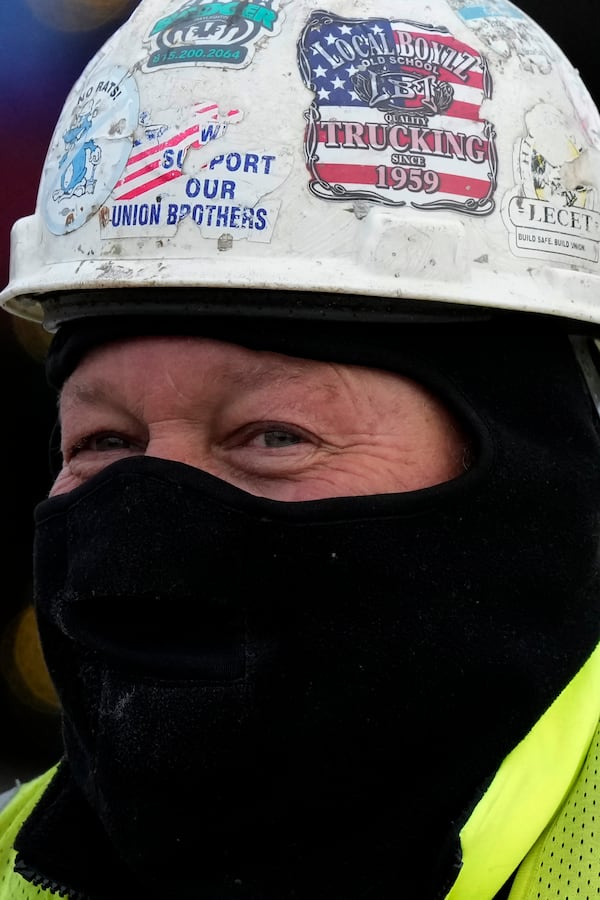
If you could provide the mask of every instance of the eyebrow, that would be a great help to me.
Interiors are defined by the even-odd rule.
[[[114,397],[114,391],[105,380],[100,380],[95,384],[84,383],[66,384],[60,395],[59,400],[62,400],[65,394],[65,388],[67,388],[67,393],[73,392],[68,398],[70,402],[76,401],[90,405],[99,405],[106,402]]]
[[[292,369],[285,365],[269,362],[269,364],[255,364],[250,373],[246,370],[228,372],[227,377],[232,385],[254,391],[258,391],[278,385],[284,387],[302,384],[307,376],[304,370],[300,367]],[[115,386],[108,380],[99,375],[91,381],[67,381],[63,387],[58,399],[59,407],[67,390],[69,403],[95,407],[115,402]],[[313,371],[310,378],[311,384],[310,389],[314,392],[324,391],[329,398],[336,396],[336,387],[319,379],[315,383]]]

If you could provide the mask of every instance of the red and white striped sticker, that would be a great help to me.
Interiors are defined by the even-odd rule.
[[[182,177],[184,161],[189,150],[193,149],[197,150],[224,136],[229,125],[241,119],[240,111],[236,109],[228,110],[224,115],[219,112],[218,103],[198,103],[190,112],[191,123],[183,127],[178,126],[172,127],[160,122],[147,125],[144,138],[134,149],[128,161],[123,175],[116,184],[113,195],[116,201],[135,199],[146,193],[156,191],[163,185]]]
[[[474,49],[454,37],[447,29],[422,23],[379,18],[348,19],[318,10],[306,24],[299,45],[300,68],[305,83],[314,93],[314,100],[307,114],[308,125],[305,139],[307,164],[311,177],[309,188],[315,195],[328,200],[367,200],[394,206],[408,205],[422,209],[450,209],[474,215],[487,215],[493,211],[497,168],[494,125],[481,117],[482,102],[491,95],[491,79],[485,59]]]

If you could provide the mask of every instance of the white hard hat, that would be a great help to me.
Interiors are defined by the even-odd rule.
[[[47,154],[35,213],[13,225],[10,282],[0,296],[5,309],[54,329],[66,320],[113,310],[141,311],[158,290],[167,310],[184,297],[228,311],[235,289],[245,289],[246,303],[268,311],[270,302],[308,308],[317,294],[334,315],[355,314],[347,296],[361,297],[371,313],[393,316],[407,299],[538,313],[591,323],[600,323],[600,117],[580,76],[556,44],[533,20],[507,0],[378,0],[328,0],[323,10],[310,0],[215,3],[210,0],[144,0],[89,64],[66,100]]]

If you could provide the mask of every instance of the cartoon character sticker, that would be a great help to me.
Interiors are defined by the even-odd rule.
[[[481,102],[491,96],[492,86],[487,64],[478,52],[455,38],[446,28],[406,21],[390,21],[382,18],[348,19],[318,10],[304,27],[298,49],[299,65],[303,80],[316,97],[306,115],[305,154],[310,177],[309,189],[318,197],[330,200],[359,200],[396,206],[410,205],[422,209],[449,209],[472,215],[487,215],[493,211],[497,163],[494,125],[480,117]]]
[[[599,259],[600,216],[597,210],[598,200],[596,156],[590,157],[593,152],[587,145],[582,134],[575,131],[558,109],[546,104],[539,104],[526,115],[527,134],[516,145],[514,165],[518,187],[508,195],[503,205],[503,215],[510,232],[511,248],[515,255],[540,258],[561,257],[566,260],[597,263]]]
[[[126,166],[101,212],[102,237],[108,239],[154,235],[159,238],[173,236],[182,223],[194,223],[203,237],[221,239],[226,232],[232,241],[241,238],[262,242],[270,242],[280,203],[263,199],[286,179],[292,167],[292,153],[284,148],[257,148],[244,145],[230,130],[244,118],[241,110],[220,108],[218,103],[207,99],[185,110],[144,111],[140,117],[139,135]]]
[[[145,40],[150,46],[150,55],[145,67],[146,72],[164,67],[197,64],[212,66],[242,67],[250,63],[259,39],[276,35],[280,30],[283,14],[279,7],[279,0],[232,0],[228,2],[215,2],[211,0],[189,0],[178,9],[154,22]]]
[[[41,188],[42,210],[47,225],[51,232],[58,235],[66,234],[80,227],[98,211],[110,193],[125,167],[133,142],[133,136],[139,113],[138,89],[134,79],[123,67],[112,67],[97,72],[83,87],[73,104],[65,109],[58,123],[48,155]]]
[[[547,74],[552,70],[552,61],[554,54],[550,45],[541,31],[523,11],[507,0],[448,0],[451,6],[465,23],[488,45],[491,51],[506,59],[514,55],[518,57],[522,66],[526,71]]]

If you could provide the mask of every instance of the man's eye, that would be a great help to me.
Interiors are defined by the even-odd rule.
[[[270,430],[264,432],[257,436],[257,440],[261,441],[265,447],[274,448],[285,447],[302,442],[302,437],[296,433],[284,430]]]
[[[96,434],[90,435],[77,442],[72,448],[71,455],[74,456],[83,451],[100,452],[104,452],[127,449],[132,445],[125,437],[112,433]]]

